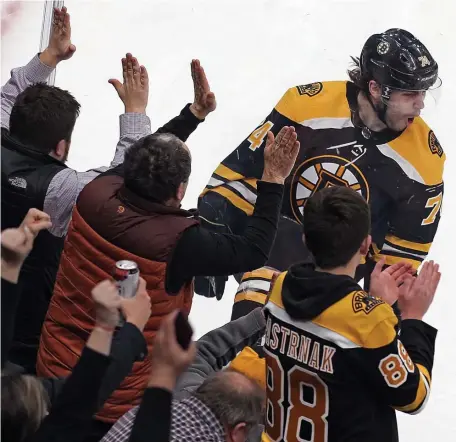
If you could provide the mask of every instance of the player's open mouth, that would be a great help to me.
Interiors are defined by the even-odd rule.
[[[408,122],[409,125],[413,123],[414,119],[414,117],[409,118],[408,119],[407,118]]]

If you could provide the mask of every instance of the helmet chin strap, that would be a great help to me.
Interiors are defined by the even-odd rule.
[[[376,105],[373,101],[370,94],[368,92],[367,97],[369,102],[380,120],[386,125],[389,130],[390,128],[386,120],[386,116],[387,106],[383,101],[380,105]],[[387,86],[383,86],[382,84],[381,88],[382,94],[382,98],[386,100],[390,100],[390,95],[391,89]]]

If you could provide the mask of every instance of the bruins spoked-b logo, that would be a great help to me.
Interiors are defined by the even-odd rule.
[[[369,202],[369,189],[367,181],[362,173],[356,165],[352,164],[344,158],[331,155],[324,155],[305,160],[296,170],[293,179],[291,189],[290,201],[294,216],[298,222],[302,222],[303,210],[307,199],[319,190],[333,186],[346,186],[358,192]]]
[[[318,83],[312,83],[310,84],[297,86],[298,91],[300,95],[307,95],[310,97],[312,97],[316,95],[321,92],[323,88],[323,84],[320,82],[316,82]]]
[[[435,134],[431,129],[428,136],[428,141],[429,147],[432,153],[437,154],[441,158],[443,154],[443,150]]]
[[[376,307],[385,303],[381,299],[372,297],[367,293],[363,291],[359,291],[353,294],[352,303],[353,309],[355,313],[363,312],[367,314],[371,313]]]

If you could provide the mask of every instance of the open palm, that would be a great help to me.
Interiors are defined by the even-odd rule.
[[[400,262],[388,267],[384,271],[383,268],[385,265],[385,260],[381,259],[376,265],[371,275],[370,290],[370,295],[381,299],[387,304],[392,305],[396,302],[399,296],[401,284],[409,278],[414,271],[411,264],[404,262]]]

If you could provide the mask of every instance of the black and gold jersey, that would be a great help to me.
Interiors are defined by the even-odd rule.
[[[275,269],[268,267],[263,267],[253,271],[244,273],[237,290],[234,301],[232,312],[231,320],[235,320],[248,314],[256,308],[264,306],[270,294],[275,281],[279,273]],[[265,387],[265,363],[262,338],[258,342],[251,346],[245,347],[233,360],[230,364],[230,368],[243,374],[259,383],[263,387]]]
[[[287,180],[281,213],[284,219],[298,226],[302,223],[303,208],[307,199],[318,190],[330,186],[338,185],[350,187],[365,197],[371,207],[373,244],[370,255],[376,262],[383,256],[389,266],[401,259],[410,262],[416,269],[428,253],[439,223],[443,196],[443,171],[445,155],[434,133],[421,118],[417,118],[406,130],[399,134],[388,130],[365,137],[361,128],[354,126],[351,111],[357,107],[357,89],[352,82],[334,81],[295,87],[289,89],[265,120],[222,162],[212,175],[199,200],[198,208],[208,228],[225,226],[227,231],[238,233],[244,229],[247,215],[252,214],[256,199],[256,182],[262,175],[264,164],[263,154],[268,130],[276,134],[286,125],[295,126],[301,146],[300,153],[290,176]],[[272,257],[274,266],[283,271],[297,258],[294,249],[303,247],[300,241],[292,241],[287,248],[279,248],[281,257]]]
[[[371,297],[349,277],[322,273],[298,265],[281,274],[276,280],[266,307],[267,322],[265,340],[267,408],[264,441],[361,442],[389,442],[398,440],[395,410],[415,414],[423,409],[430,394],[431,377],[436,330],[421,321],[407,320],[400,325],[391,307],[379,299]]]

